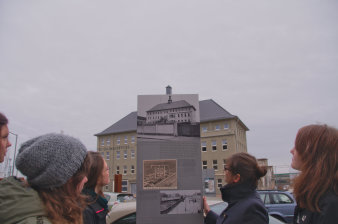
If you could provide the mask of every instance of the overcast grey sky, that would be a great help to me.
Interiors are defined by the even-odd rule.
[[[338,1],[286,0],[183,0],[140,0],[136,1],[116,0],[91,1],[79,0],[52,0],[29,1],[0,0],[0,110],[10,118],[10,130],[19,135],[19,144],[28,139],[49,132],[62,132],[80,138],[90,150],[96,150],[96,139],[93,135],[105,129],[129,113],[137,110],[137,95],[164,94],[166,85],[173,86],[173,94],[199,94],[200,100],[212,99],[244,122],[250,130],[247,134],[248,151],[258,157],[268,158],[271,165],[289,165],[291,160],[290,152],[297,131],[301,126],[313,123],[325,123],[337,127],[338,97]]]

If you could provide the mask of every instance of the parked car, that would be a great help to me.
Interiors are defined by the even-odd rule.
[[[270,190],[259,190],[261,191],[256,191],[258,192],[268,211],[270,215],[286,223],[292,223],[293,221],[294,211],[296,204],[296,202],[293,196],[290,192],[286,191]]]
[[[136,200],[135,196],[132,194],[128,193],[124,193],[108,192],[103,192],[104,195],[108,202],[108,209],[111,210],[111,209],[113,206],[113,205],[118,203],[121,202],[133,201]]]
[[[136,224],[136,201],[131,201],[133,202],[120,203],[114,206],[111,211],[107,216],[106,220],[107,224]],[[227,204],[226,202],[218,201],[217,203],[208,201],[209,205],[210,205],[210,209],[219,214],[226,208]],[[270,216],[269,217],[269,224],[282,224],[284,223]]]
[[[219,215],[227,206],[228,204],[225,202],[220,202],[216,204],[210,205],[210,209],[215,212],[215,213]],[[282,224],[284,223],[279,220],[269,215],[269,224]]]

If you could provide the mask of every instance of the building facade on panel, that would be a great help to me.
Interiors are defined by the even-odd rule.
[[[156,123],[174,123],[195,122],[195,118],[196,110],[194,107],[184,100],[173,102],[172,102],[169,97],[168,103],[165,103],[159,104],[150,109],[151,110],[146,111],[147,115],[146,116],[146,122],[147,124]]]
[[[201,156],[202,169],[215,169],[216,194],[220,195],[219,187],[225,184],[224,177],[224,167],[226,163],[226,159],[236,152],[247,152],[246,131],[249,130],[241,120],[236,116],[231,114],[211,99],[205,100],[199,102],[200,112]],[[111,183],[106,187],[106,191],[113,191],[113,174],[122,174],[122,191],[127,192],[136,193],[136,174],[137,138],[137,122],[145,122],[145,118],[137,117],[137,112],[132,112],[105,130],[95,135],[98,137],[97,149],[105,159],[110,169],[111,179]]]

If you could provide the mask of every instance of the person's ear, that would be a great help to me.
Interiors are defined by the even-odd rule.
[[[233,176],[233,182],[236,183],[240,181],[240,174],[237,174]]]

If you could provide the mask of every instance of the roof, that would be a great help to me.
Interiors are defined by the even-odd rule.
[[[146,112],[156,111],[159,111],[164,110],[178,108],[189,107],[193,107],[195,111],[196,110],[193,106],[186,101],[185,100],[181,100],[179,101],[175,101],[171,103],[165,103],[159,104],[155,106]]]
[[[237,117],[231,114],[214,101],[211,99],[208,100],[204,100],[199,102],[200,110],[200,122],[210,121],[224,119],[229,119]]]
[[[97,134],[95,134],[95,136],[108,135],[108,134],[125,132],[132,131],[136,131],[137,119],[137,112],[135,111],[136,112],[132,112],[126,116],[109,127],[103,131]]]
[[[213,100],[211,99],[207,100],[199,101],[200,113],[200,122],[214,121],[218,120],[227,119],[237,119],[243,125],[246,130],[249,130],[245,125],[238,117],[231,114],[223,108]],[[133,131],[137,131],[137,111],[132,112],[106,129],[99,133],[95,134],[95,136],[99,136],[111,134],[118,133]],[[158,106],[163,105],[160,104],[151,109],[152,110]],[[177,102],[181,102],[180,105],[185,105],[180,101],[175,101]],[[191,106],[186,101],[182,100],[187,104]],[[173,104],[176,102],[171,103]]]

